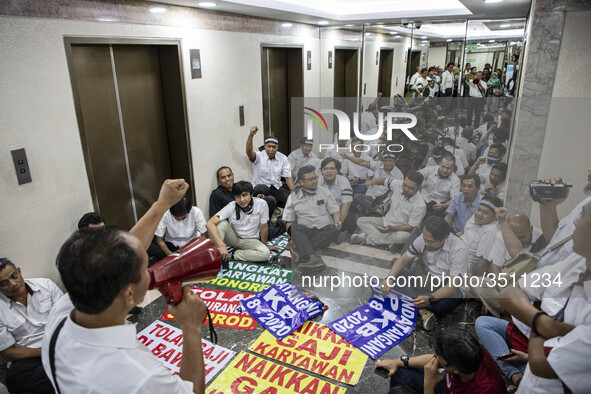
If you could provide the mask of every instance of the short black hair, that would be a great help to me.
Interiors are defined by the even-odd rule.
[[[123,236],[126,233],[114,225],[96,229],[84,229],[74,232],[62,246],[57,257],[56,264],[65,287],[75,308],[84,313],[91,314],[99,314],[109,307],[122,289],[129,284],[138,283],[141,278],[141,268],[142,260],[125,240]]]
[[[234,183],[234,184],[232,188],[232,193],[234,196],[238,196],[245,192],[249,192],[252,196],[254,189],[254,188],[251,182],[245,181],[241,181]]]
[[[501,143],[507,141],[509,137],[509,132],[508,128],[504,127],[499,127],[494,131],[494,135],[493,139],[496,140]]]
[[[192,208],[192,203],[190,198],[187,194],[183,198],[169,209],[170,213],[174,216],[182,216],[190,212]]]
[[[432,153],[433,156],[443,156],[443,154],[447,151],[441,146],[437,146],[433,148]]]
[[[455,64],[453,62],[449,62],[446,66],[446,68],[450,66],[451,64],[451,66],[455,66]]]
[[[428,72],[428,68],[424,67],[425,68],[422,68],[420,72],[421,74],[425,72]]]
[[[474,180],[476,188],[478,188],[482,185],[481,184],[480,176],[476,174],[467,174],[463,176],[462,181],[462,182],[465,180],[470,180],[470,179]]]
[[[494,163],[490,170],[495,169],[501,172],[504,178],[506,178],[506,177],[508,166],[506,163],[500,162]]]
[[[96,225],[97,224],[104,223],[105,221],[104,217],[98,213],[96,212],[89,212],[85,214],[84,214],[78,223],[78,229],[81,229],[88,228],[90,224]]]
[[[224,169],[228,169],[233,175],[233,172],[231,168],[227,166],[223,166],[219,168],[218,169],[216,172],[216,178],[219,178],[219,172]]]
[[[429,72],[433,70],[437,70],[437,67],[433,66],[429,67],[428,70]]]
[[[450,233],[450,228],[447,222],[445,222],[443,218],[436,216],[430,216],[424,221],[423,225],[423,229],[425,229],[432,235],[435,240],[440,241],[444,240]]]
[[[417,184],[418,187],[420,187],[424,179],[424,176],[420,173],[418,171],[414,171],[410,170],[412,171],[408,171],[405,178],[407,178]]]
[[[297,175],[298,179],[302,178],[303,176],[304,175],[316,171],[314,166],[308,165],[301,167],[298,171]]]
[[[328,157],[322,160],[320,168],[322,169],[331,162],[334,162],[337,172],[341,172],[340,171],[342,167],[341,163],[333,157]]]
[[[476,372],[479,368],[484,356],[484,352],[480,344],[473,334],[463,329],[451,328],[441,332],[434,337],[433,348],[435,353],[446,361],[448,367],[456,368],[463,374],[470,374]]]
[[[506,152],[506,148],[504,145],[500,144],[492,144],[489,149],[489,153],[490,151],[490,149],[497,149],[500,155],[500,156],[504,156]]]
[[[466,117],[461,117],[459,121],[459,125],[462,127],[464,127],[468,125],[469,123],[468,118]]]
[[[0,271],[2,271],[5,267],[10,266],[16,269],[16,265],[9,260],[9,259],[5,257],[1,257],[3,258],[0,258]]]
[[[482,117],[482,119],[485,123],[486,122],[492,121],[494,118],[494,116],[492,114],[488,113],[486,114]]]
[[[473,128],[471,127],[467,126],[462,129],[461,136],[469,140],[472,139],[473,133],[474,135]]]
[[[456,160],[455,156],[452,152],[445,150],[445,151],[442,155],[442,156],[441,160],[445,159],[453,161],[453,162],[455,166]]]

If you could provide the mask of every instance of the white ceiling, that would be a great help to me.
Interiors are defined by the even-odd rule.
[[[347,24],[374,23],[400,23],[406,21],[416,21],[466,19],[499,19],[522,18],[526,17],[529,11],[531,0],[506,0],[495,3],[486,3],[482,0],[324,0],[146,0],[151,2],[202,8],[197,4],[201,1],[211,1],[216,3],[214,10],[288,21],[313,24],[317,24],[319,20],[327,20],[330,26],[342,26]]]

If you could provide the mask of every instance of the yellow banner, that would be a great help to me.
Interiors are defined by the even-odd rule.
[[[315,322],[307,321],[303,326],[282,340],[277,339],[266,330],[250,347],[249,350],[267,357],[347,384],[356,385],[368,358],[369,357],[332,331],[326,326]]]
[[[306,374],[247,353],[241,352],[232,361],[208,387],[205,393],[212,394],[237,393],[266,394],[292,393],[311,394],[334,394],[345,393],[346,389]]]

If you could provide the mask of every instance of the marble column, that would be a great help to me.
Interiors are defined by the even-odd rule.
[[[587,1],[563,0],[559,1],[545,0],[534,0],[529,21],[530,27],[526,40],[525,53],[522,64],[521,88],[514,111],[515,120],[511,145],[505,202],[512,212],[530,213],[533,202],[529,195],[529,183],[538,177],[538,171],[546,130],[563,34],[566,13],[585,10],[591,8],[591,2]]]

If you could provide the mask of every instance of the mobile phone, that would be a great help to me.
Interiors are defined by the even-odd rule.
[[[384,378],[387,378],[390,372],[387,368],[379,366],[374,369],[374,373]]]
[[[496,359],[497,360],[504,360],[511,357],[515,355],[515,354],[511,352],[503,355],[498,356]]]

